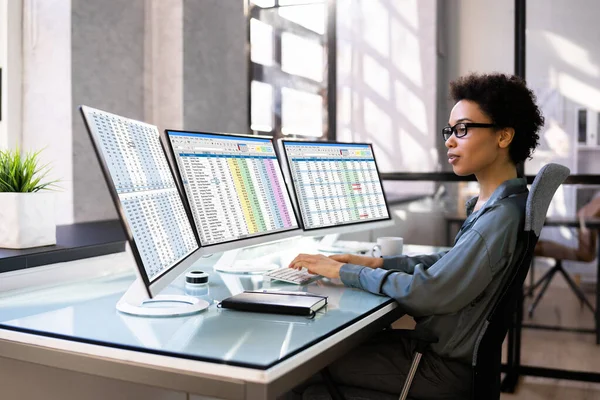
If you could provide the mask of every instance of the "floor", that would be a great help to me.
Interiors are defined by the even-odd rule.
[[[600,346],[595,344],[595,338],[593,334],[583,334],[527,329],[523,329],[522,364],[527,365],[554,368],[568,369],[600,373]],[[537,307],[532,318],[527,315],[527,311],[532,299],[527,297],[525,308],[526,312],[525,323],[556,325],[565,327],[594,328],[594,321],[592,312],[586,308],[582,308],[579,301],[567,286],[565,280],[560,276],[556,275],[547,291]],[[600,383],[590,383],[531,377],[523,377],[516,394],[502,394],[502,400],[538,400],[557,399],[580,400],[600,399]],[[595,286],[584,291],[590,302],[595,306]],[[544,271],[536,271],[536,276],[540,277]]]

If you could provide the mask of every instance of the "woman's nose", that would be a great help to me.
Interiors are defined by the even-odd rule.
[[[445,142],[445,146],[448,148],[451,148],[456,147],[456,139],[453,133]]]

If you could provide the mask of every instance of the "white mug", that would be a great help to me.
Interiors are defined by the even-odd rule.
[[[377,244],[372,248],[371,252],[371,256],[373,257],[394,256],[401,255],[403,250],[403,237],[381,237],[377,239]]]

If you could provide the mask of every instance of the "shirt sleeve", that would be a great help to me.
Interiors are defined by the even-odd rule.
[[[473,227],[462,235],[453,248],[430,267],[422,263],[416,264],[412,274],[400,270],[372,269],[354,265],[346,264],[340,269],[340,277],[345,285],[362,289],[377,294],[386,295],[395,299],[406,312],[413,316],[422,316],[453,313],[462,309],[482,293],[492,280],[493,276],[511,259],[505,255],[514,252],[520,221],[519,216],[496,209],[484,214],[474,223]]]
[[[410,274],[414,273],[415,266],[421,264],[424,268],[428,268],[441,259],[449,251],[445,251],[427,255],[407,256],[384,257],[384,260],[382,268],[388,270],[397,270]]]

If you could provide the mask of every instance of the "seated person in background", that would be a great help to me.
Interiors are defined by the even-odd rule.
[[[584,262],[591,262],[596,258],[597,230],[590,230],[585,227],[584,217],[600,217],[600,196],[597,195],[588,203],[581,208],[577,214],[580,220],[580,228],[578,231],[578,248],[573,248],[553,241],[545,240],[539,240],[535,248],[535,256],[549,257],[561,260],[570,260]]]
[[[310,272],[331,278],[340,278],[345,285],[394,298],[403,311],[415,318],[417,326],[437,336],[439,340],[423,357],[412,384],[410,397],[416,399],[469,398],[472,382],[472,361],[477,338],[490,308],[497,299],[510,266],[516,262],[523,250],[517,238],[524,228],[525,208],[528,192],[525,179],[517,177],[516,165],[529,157],[538,144],[538,132],[543,123],[543,117],[535,102],[535,96],[522,79],[502,74],[477,75],[473,74],[450,83],[451,95],[455,103],[450,115],[448,125],[442,131],[448,151],[448,161],[457,175],[464,176],[474,174],[480,186],[479,196],[468,201],[466,207],[468,216],[457,236],[452,250],[435,254],[416,256],[402,256],[383,259],[353,255],[339,255],[331,256],[300,254],[289,265],[293,268],[307,268]],[[415,347],[411,341],[390,341],[384,331],[329,366],[334,381],[338,384],[394,394],[399,394],[409,370]]]

